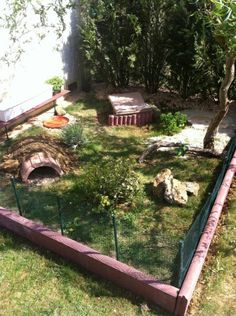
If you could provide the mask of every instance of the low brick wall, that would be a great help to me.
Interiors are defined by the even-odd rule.
[[[217,196],[206,225],[203,233],[198,245],[182,286],[179,293],[176,307],[175,311],[175,315],[183,316],[187,314],[188,307],[192,298],[195,288],[202,270],[210,245],[216,230],[223,207],[236,171],[236,150],[234,156],[231,161]]]
[[[173,313],[175,309],[176,301],[178,293],[178,289],[170,285],[161,282],[148,275],[133,268],[110,257],[103,255],[97,251],[66,237],[43,226],[27,219],[9,210],[0,207],[0,225],[21,236],[26,238],[32,242],[65,258],[104,278],[113,282],[120,286],[130,290],[135,293],[142,296],[148,300]]]
[[[108,124],[110,126],[116,126],[131,125],[142,126],[151,123],[153,119],[153,111],[151,110],[149,111],[147,111],[139,113],[127,115],[109,115]]]

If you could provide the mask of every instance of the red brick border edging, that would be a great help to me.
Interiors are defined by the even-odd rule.
[[[80,265],[92,272],[125,288],[130,290],[139,295],[173,313],[175,308],[178,291],[178,289],[170,285],[161,282],[148,275],[110,257],[103,255],[99,252],[49,229],[42,225],[38,224],[23,217],[8,209],[0,208],[0,225],[44,248],[52,251],[67,259]]]
[[[221,213],[232,182],[236,171],[236,150],[231,161],[222,183],[209,217],[203,233],[198,245],[184,281],[181,288],[178,296],[177,303],[175,311],[175,315],[183,316],[187,314],[188,307],[192,298],[193,294],[204,264],[210,245],[216,230]]]
[[[128,115],[117,115],[115,114],[109,115],[108,124],[110,126],[129,126],[127,125],[142,126],[151,123],[153,119],[153,111],[152,109],[148,111],[139,112],[141,113],[136,113]]]

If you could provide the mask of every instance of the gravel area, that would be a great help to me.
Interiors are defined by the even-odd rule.
[[[209,123],[214,114],[214,111],[208,111],[202,110],[192,109],[181,111],[186,114],[189,122],[193,125],[192,126],[188,126],[179,133],[172,136],[163,136],[153,137],[148,140],[148,143],[151,144],[159,141],[172,142],[181,142],[199,148],[203,148],[203,140]],[[236,104],[233,102],[228,113],[221,124],[218,132],[215,139],[215,148],[218,153],[221,153],[227,144],[231,137],[235,135],[236,125]]]

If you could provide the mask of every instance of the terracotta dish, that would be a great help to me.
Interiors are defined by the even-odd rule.
[[[48,119],[43,122],[43,126],[49,128],[60,128],[66,126],[68,124],[69,120],[67,117],[63,116],[54,116]]]

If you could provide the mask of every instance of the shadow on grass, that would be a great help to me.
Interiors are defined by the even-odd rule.
[[[6,177],[0,175],[0,184],[1,182],[0,191],[0,203],[1,207],[7,208],[15,210],[18,210],[16,201],[12,185],[11,184],[10,179],[6,179]]]
[[[94,162],[98,161],[105,156],[116,158],[124,157],[125,158],[133,158],[137,159],[142,152],[143,148],[143,144],[141,144],[139,139],[135,136],[125,137],[121,137],[113,135],[110,135],[104,130],[102,134],[97,136],[95,141],[91,140],[87,145],[83,147],[81,151],[80,156],[81,161],[85,162],[89,162],[93,161]]]
[[[172,269],[172,263],[175,252],[173,252],[175,240],[172,237],[162,233],[157,229],[151,229],[143,225],[133,225],[122,220],[118,222],[118,241],[121,254],[121,261],[125,262],[145,271],[150,274],[156,275],[158,279],[167,281],[171,279]],[[114,233],[111,218],[107,215],[97,215],[92,213],[83,205],[79,201],[79,197],[75,195],[61,198],[61,203],[64,231],[75,240],[85,243],[104,254],[115,257],[115,250]],[[34,220],[43,224],[57,231],[60,231],[60,218],[56,196],[48,191],[37,188],[26,186],[22,184],[17,184],[17,190],[23,214],[26,218]],[[11,187],[7,187],[9,196],[9,201],[14,201],[14,196],[11,191]],[[153,218],[152,223],[156,221],[160,223],[163,219],[157,214],[157,218]],[[13,205],[7,205],[11,208]],[[143,233],[146,228],[147,232]],[[76,225],[74,220],[76,217]],[[72,226],[72,231],[69,230]]]
[[[137,237],[133,235],[129,238],[125,237],[126,241],[122,240],[122,236],[120,237],[121,241],[119,244],[120,250],[120,259],[124,262],[130,264],[135,267],[155,276],[159,280],[168,283],[170,283],[172,277],[173,267],[173,259],[174,255],[172,250],[175,244],[170,237],[168,241],[168,236],[158,235],[158,232],[152,233],[151,232],[147,235],[141,234]]]
[[[90,273],[77,265],[70,263],[57,255],[41,248],[35,246],[27,240],[17,236],[17,238],[10,232],[1,228],[0,241],[4,240],[4,242],[0,242],[0,250],[3,252],[14,251],[18,251],[22,252],[30,250],[32,258],[36,254],[46,259],[45,268],[48,269],[48,277],[50,274],[50,268],[53,272],[53,275],[57,274],[57,276],[63,284],[65,291],[67,286],[68,286],[75,282],[76,276],[86,278],[86,282],[80,283],[79,282],[80,290],[82,286],[82,291],[90,297],[115,298],[128,299],[131,303],[141,307],[142,304],[145,303],[143,299],[133,294],[129,291],[122,289],[108,281],[106,281]],[[162,310],[156,306],[150,304],[148,307],[151,315],[168,316],[170,314]],[[14,279],[7,281],[13,284]]]
[[[205,208],[205,204],[209,197],[213,189],[222,167],[222,163],[221,163],[213,169],[213,176],[207,186],[199,201],[199,205],[197,209],[195,211],[193,215],[193,218],[192,223],[189,228],[189,229],[193,227],[195,228],[195,234],[197,231],[197,235],[194,237],[191,237],[192,244],[192,246],[191,251],[195,249],[193,245],[195,245],[194,238],[197,243],[198,243],[201,237],[202,233],[203,232],[199,230],[199,226],[201,222],[202,221],[198,218],[197,220],[198,215],[202,214],[206,214],[208,215],[214,203],[214,200],[212,200],[212,205],[209,209]],[[180,259],[180,254],[179,252],[174,260],[175,272],[172,279],[171,284],[176,285],[178,282],[178,271]],[[188,238],[188,244],[190,240],[190,239],[189,235]],[[198,240],[197,241],[195,237],[198,236]],[[191,249],[188,249],[188,254],[190,250]],[[183,237],[182,240],[186,240]],[[187,269],[186,272],[187,274]]]
[[[83,101],[79,101],[72,106],[68,107],[67,109],[71,114],[76,113],[76,114],[81,113],[81,114],[85,111],[90,110],[94,110],[96,114],[97,121],[100,125],[105,126],[109,125],[108,124],[108,115],[112,113],[112,108],[108,100],[99,100],[94,98],[96,97],[92,96],[87,96]]]

